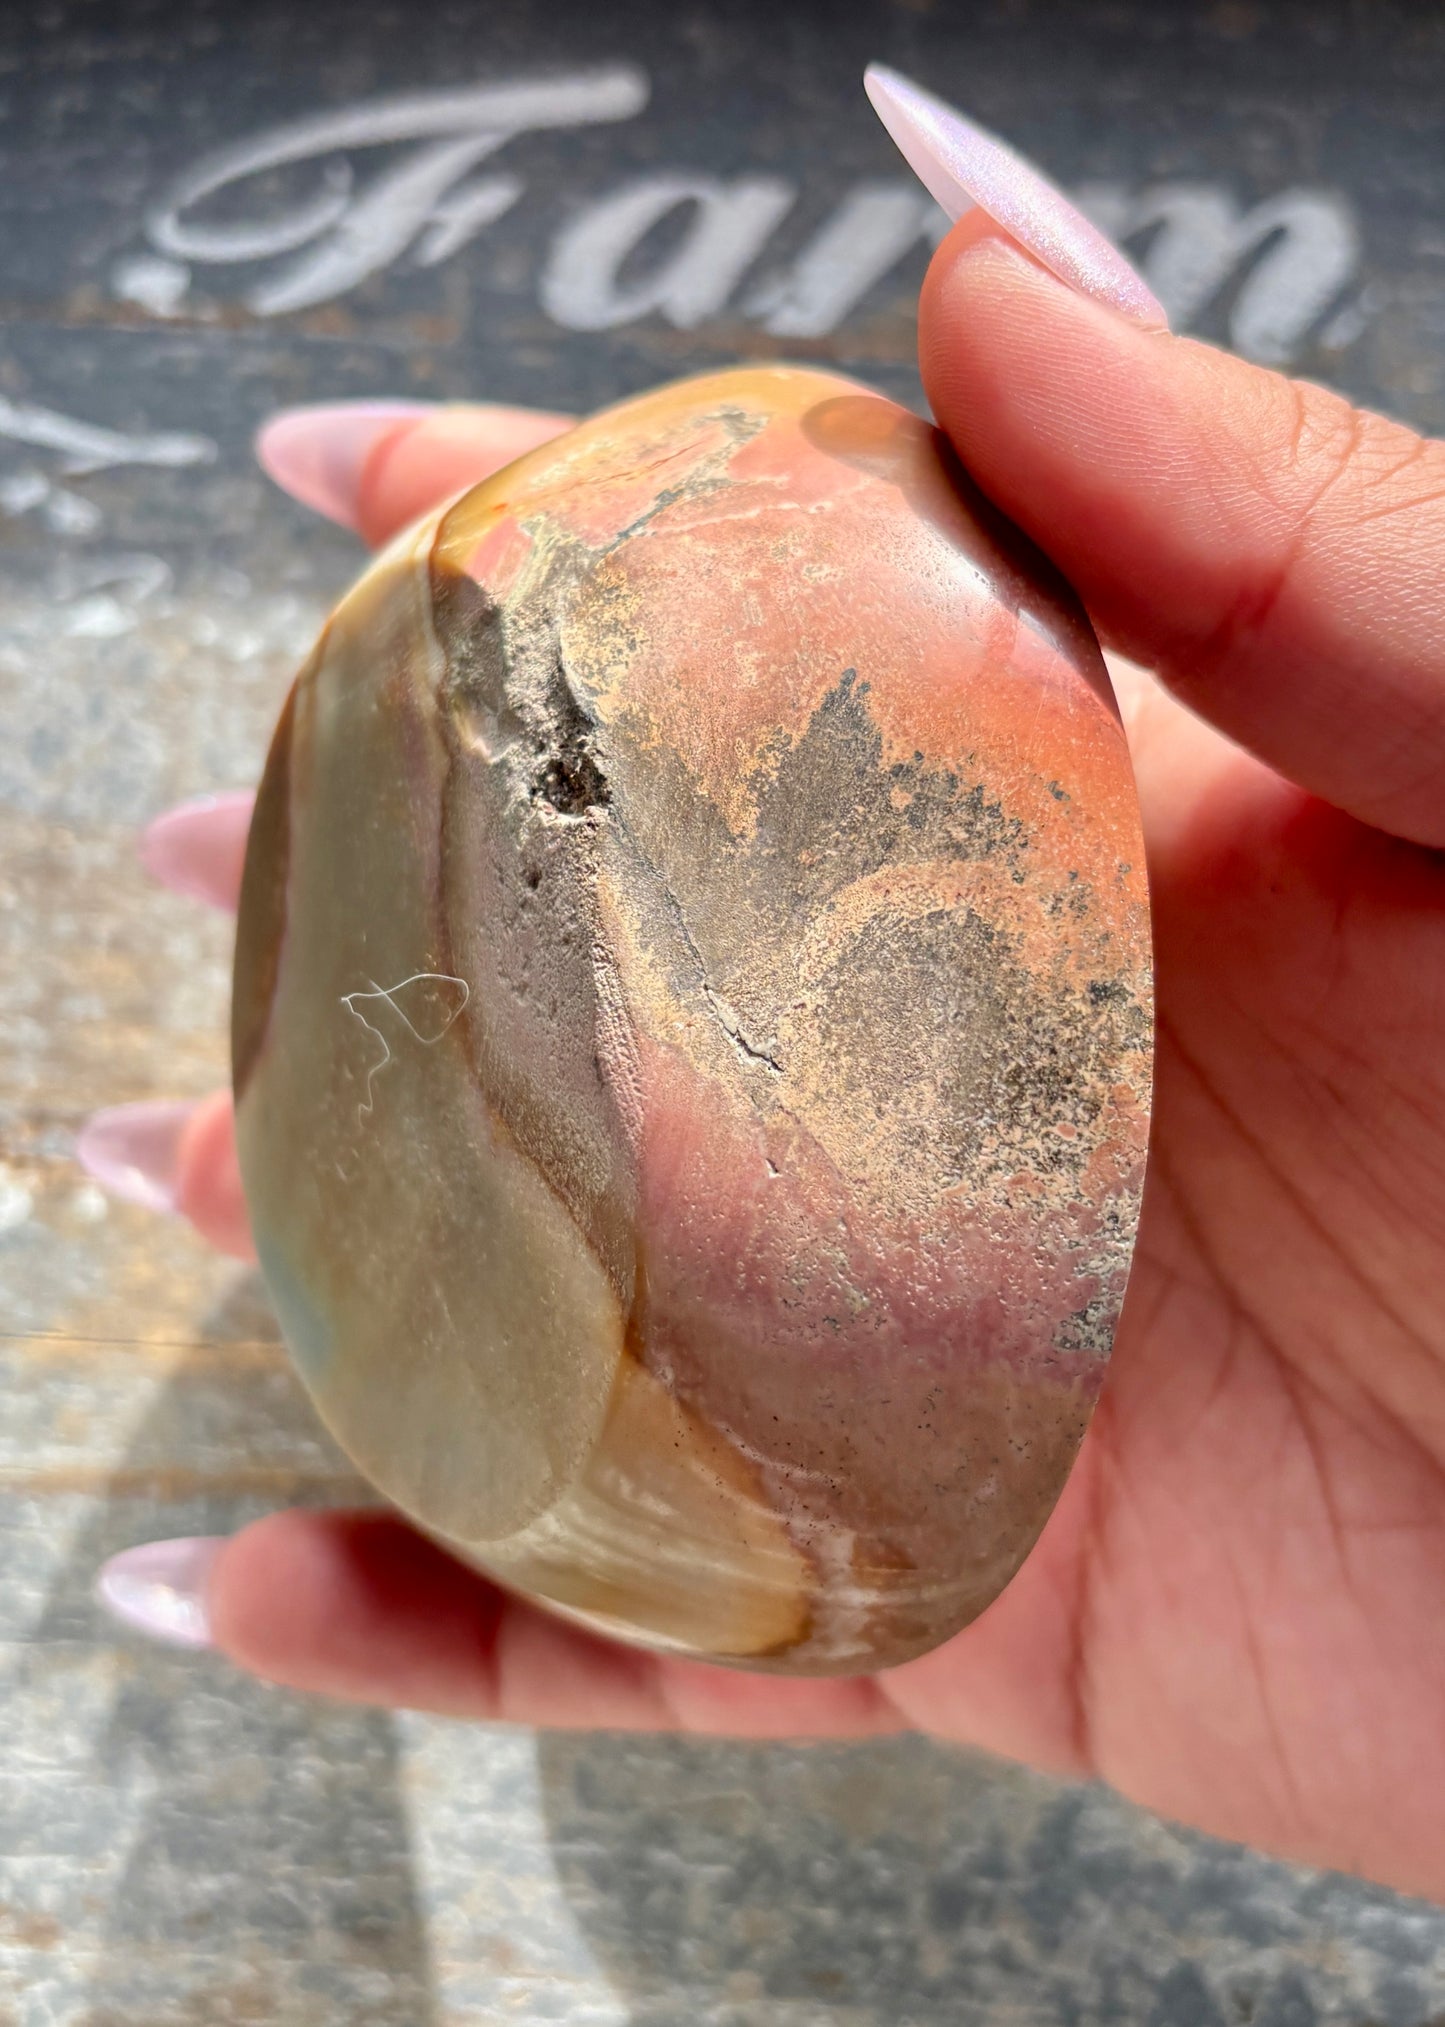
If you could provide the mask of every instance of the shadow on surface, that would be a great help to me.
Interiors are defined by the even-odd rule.
[[[240,1352],[234,1369],[209,1349],[172,1371],[82,1520],[4,1692],[29,1702],[32,1727],[53,1701],[58,1778],[34,1783],[41,1848],[61,1860],[66,1878],[93,1884],[60,1927],[69,1977],[63,2018],[82,2027],[217,2027],[241,2021],[284,2027],[438,2027],[392,1717],[277,1693],[202,1655],[176,1654],[121,1635],[122,1667],[87,1693],[77,1682],[107,1632],[90,1597],[97,1565],[122,1546],[171,1535],[230,1531],[277,1501],[244,1488],[247,1452],[234,1443],[237,1420],[257,1416],[301,1457],[314,1445],[321,1469],[309,1483],[304,1467],[283,1497],[337,1499],[344,1484],[298,1385],[265,1348],[278,1340],[255,1278],[241,1277],[199,1329],[203,1339]],[[205,1460],[215,1456],[215,1488],[198,1497],[165,1497],[165,1476],[177,1457]],[[227,1489],[228,1464],[243,1490]]]
[[[792,2027],[837,2020],[858,2027],[1010,2022],[1012,2027],[1104,2027],[1318,2027],[1321,2022],[1423,2027],[1436,2016],[1445,1915],[1348,1880],[1299,1872],[1163,1825],[1101,1790],[1073,1788],[917,1740],[797,1749],[639,1740],[550,1738],[540,1744],[541,1789],[558,1874],[587,1939],[638,2027],[688,2021]]]

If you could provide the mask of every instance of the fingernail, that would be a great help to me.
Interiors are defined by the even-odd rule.
[[[176,807],[156,818],[142,833],[138,848],[142,866],[161,886],[228,911],[236,910],[254,797],[253,791],[237,791],[197,798]]]
[[[97,1576],[95,1591],[98,1602],[122,1623],[163,1643],[197,1650],[212,1645],[207,1595],[210,1573],[225,1537],[185,1537],[146,1544],[126,1550],[106,1561]]]
[[[158,1211],[174,1211],[176,1203],[180,1143],[184,1129],[197,1107],[191,1101],[145,1101],[102,1109],[91,1116],[77,1136],[76,1155],[83,1168],[112,1196]]]
[[[1165,311],[1127,260],[1055,187],[1015,151],[938,98],[891,69],[874,64],[865,71],[865,90],[885,127],[915,173],[952,220],[977,204],[1004,232],[1070,286],[1145,327],[1168,328]]]
[[[382,439],[405,423],[430,412],[430,404],[408,401],[354,401],[331,404],[296,407],[280,411],[261,427],[255,441],[255,454],[264,471],[288,494],[344,526],[355,528],[361,477],[370,452]]]

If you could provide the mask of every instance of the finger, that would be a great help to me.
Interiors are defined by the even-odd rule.
[[[115,1198],[186,1217],[204,1237],[226,1254],[249,1261],[255,1258],[236,1153],[231,1093],[223,1089],[199,1101],[145,1101],[101,1109],[89,1117],[77,1137],[76,1155],[83,1168]]]
[[[249,827],[255,799],[254,791],[247,790],[198,798],[175,807],[155,819],[142,834],[138,852],[145,869],[160,885],[228,912],[234,912],[238,904]]]
[[[175,1207],[217,1249],[235,1258],[254,1261],[255,1254],[236,1151],[233,1102],[230,1090],[222,1090],[199,1102],[181,1134],[176,1164]]]
[[[289,409],[271,418],[258,433],[255,452],[263,468],[283,490],[342,525],[359,530],[373,546],[381,543],[444,499],[500,469],[520,455],[569,428],[571,417],[547,412],[484,404],[433,406],[411,402],[351,402]]]
[[[78,1162],[111,1197],[157,1212],[175,1211],[181,1140],[197,1109],[194,1101],[146,1100],[99,1109],[83,1123],[74,1148]]]
[[[948,237],[929,271],[920,310],[923,377],[936,415],[981,487],[1061,565],[1108,640],[1157,671],[1182,701],[1293,781],[1369,822],[1423,843],[1445,844],[1445,492],[1445,448],[1338,398],[1188,340],[1144,330],[1069,289],[997,237],[982,213],[968,214]]]
[[[206,1602],[212,1639],[235,1663],[264,1679],[352,1701],[560,1728],[675,1729],[743,1737],[856,1736],[898,1730],[902,1722],[871,1681],[861,1678],[814,1680],[755,1675],[634,1651],[565,1624],[500,1590],[387,1513],[323,1514],[287,1511],[256,1523],[226,1543],[208,1572]]]
[[[357,503],[357,524],[366,540],[375,546],[386,542],[399,530],[452,495],[483,480],[532,449],[570,429],[573,417],[555,413],[478,405],[443,408],[383,440],[370,454],[361,472]]]

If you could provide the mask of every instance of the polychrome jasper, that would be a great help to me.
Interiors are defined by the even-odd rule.
[[[979,496],[926,424],[845,380],[795,369],[722,372],[625,403],[522,459],[398,539],[334,613],[285,710],[260,793],[245,872],[232,1026],[240,1156],[261,1262],[297,1362],[331,1429],[373,1482],[433,1536],[507,1584],[608,1632],[733,1663],[805,1671],[860,1671],[915,1656],[976,1616],[1017,1569],[1058,1496],[1098,1390],[1129,1265],[1145,1146],[1151,1048],[1146,880],[1128,754],[1096,642],[1072,594]]]

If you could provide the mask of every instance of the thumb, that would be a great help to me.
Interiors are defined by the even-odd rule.
[[[1445,844],[1445,449],[1316,386],[1287,379],[1198,343],[1134,324],[1026,259],[979,210],[967,214],[938,251],[925,283],[920,313],[921,370],[934,413],[978,483],[1070,577],[1105,639],[1155,670],[1183,702],[1290,779],[1364,820],[1421,843]]]

